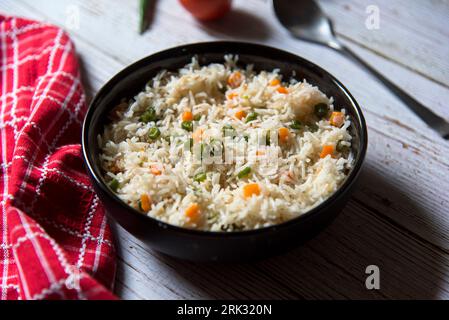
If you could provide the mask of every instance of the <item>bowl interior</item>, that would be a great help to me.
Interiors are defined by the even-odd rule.
[[[334,105],[336,109],[345,108],[352,121],[350,129],[353,137],[352,143],[355,165],[340,189],[344,188],[355,176],[359,170],[365,154],[367,141],[366,126],[360,109],[355,100],[341,83],[330,74],[314,64],[293,54],[273,48],[254,44],[234,42],[208,42],[182,46],[166,50],[147,57],[134,63],[113,77],[98,93],[92,102],[86,117],[83,130],[83,148],[91,173],[99,183],[105,185],[99,159],[100,150],[97,143],[97,136],[103,132],[103,127],[108,122],[107,113],[124,98],[130,99],[143,89],[146,83],[161,70],[165,69],[175,71],[191,61],[192,57],[196,55],[201,65],[212,63],[224,63],[224,54],[235,54],[239,56],[238,64],[243,67],[248,64],[254,65],[254,70],[268,70],[279,69],[285,80],[292,76],[299,80],[306,79],[310,84],[318,86],[327,96],[334,98]],[[112,197],[119,199],[105,186],[105,191],[111,193]]]

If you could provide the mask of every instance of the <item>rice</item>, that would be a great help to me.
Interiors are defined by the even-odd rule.
[[[110,112],[111,122],[105,126],[103,134],[97,137],[102,152],[100,156],[105,174],[105,180],[123,201],[145,214],[173,225],[211,231],[226,231],[247,230],[282,223],[305,213],[325,200],[339,188],[352,166],[350,120],[344,109],[334,110],[333,100],[305,80],[283,79],[278,70],[256,72],[250,65],[244,69],[237,67],[237,57],[225,56],[225,63],[200,66],[196,59],[176,72],[162,71],[148,82],[144,89],[128,102],[124,100]]]

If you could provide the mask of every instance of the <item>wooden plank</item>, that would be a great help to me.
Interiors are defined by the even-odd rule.
[[[127,2],[128,10],[114,10],[114,8],[123,8],[117,3],[113,3],[103,15],[99,16],[97,12],[105,6],[98,2],[85,2],[59,1],[56,5],[52,3],[37,6],[35,2],[29,1],[30,10],[41,10],[42,14],[53,15],[53,21],[63,26],[67,19],[64,12],[68,6],[76,4],[80,11],[80,29],[71,31],[76,37],[97,48],[122,64],[127,64],[159,49],[185,42],[190,42],[220,38],[239,38],[238,30],[255,29],[254,33],[246,30],[241,39],[246,40],[265,40],[270,44],[286,48],[322,65],[338,75],[342,74],[339,78],[347,77],[352,78],[354,70],[371,80],[364,72],[350,62],[343,59],[335,53],[329,51],[329,58],[321,60],[324,48],[291,39],[278,24],[268,5],[263,5],[257,0],[245,2],[237,2],[236,17],[227,22],[197,26],[198,24],[187,14],[183,8],[169,1],[162,2],[157,6],[158,12],[152,29],[143,36],[139,36],[134,30],[137,23],[135,11],[138,9],[131,5],[135,2]],[[397,83],[414,94],[420,100],[440,114],[447,117],[444,107],[448,92],[445,87],[431,86],[435,93],[430,97],[421,93],[427,93],[427,88],[431,85],[419,77],[409,77],[405,69],[402,76],[397,76],[396,72],[399,67],[372,54],[365,50],[362,56],[387,74],[393,74]],[[254,13],[250,20],[255,27],[246,28],[241,24],[242,16],[249,16],[248,12]],[[344,64],[339,69],[335,65],[337,61]],[[267,35],[258,38],[252,39],[255,34]],[[121,36],[113,37],[109,36],[111,32]],[[436,96],[442,98],[437,101],[432,98]],[[123,20],[117,19],[119,13]],[[174,24],[179,27],[173,29]],[[96,39],[94,44],[91,39]],[[161,21],[160,16],[165,17]]]
[[[186,298],[264,299],[271,298],[322,299],[327,298],[436,298],[449,298],[447,273],[449,266],[449,257],[442,255],[431,247],[424,245],[406,232],[402,232],[391,225],[375,212],[369,212],[356,199],[351,201],[342,215],[325,231],[306,245],[281,256],[250,264],[204,264],[187,262],[167,257],[148,249],[145,245],[122,230],[118,230],[121,244],[130,245],[137,256],[137,262],[126,256],[127,265],[131,260],[134,267],[127,267],[126,273],[142,277],[144,273],[156,277],[148,282],[156,281],[159,285],[157,293],[150,288],[141,291],[147,299],[155,298],[162,299],[166,298],[179,299],[179,291],[187,289],[194,294]],[[365,268],[372,264],[378,265],[381,273],[381,291],[370,291],[365,288]],[[132,283],[136,287],[150,284],[139,279]],[[164,274],[161,281],[159,273]]]
[[[350,204],[341,217],[324,233],[307,245],[287,255],[252,265],[220,266],[206,266],[179,261],[156,254],[119,228],[117,232],[121,246],[117,290],[124,298],[249,298],[276,297],[280,298],[411,297],[447,297],[448,220],[448,195],[442,190],[449,190],[447,145],[379,84],[352,63],[325,49],[288,38],[271,15],[269,6],[256,1],[236,2],[240,12],[230,20],[197,28],[196,24],[180,7],[169,1],[160,2],[152,29],[141,38],[135,31],[137,12],[134,2],[113,2],[109,7],[103,2],[59,1],[51,4],[5,0],[0,3],[0,10],[42,19],[63,25],[65,8],[74,3],[80,7],[81,29],[70,31],[81,57],[89,86],[93,93],[111,76],[129,62],[160,49],[180,43],[221,38],[236,38],[242,27],[241,18],[251,12],[252,26],[246,29],[240,39],[264,42],[299,54],[323,66],[347,84],[364,109],[369,127],[370,144],[366,164],[359,186]],[[449,89],[432,81],[433,74],[425,77],[381,57],[362,47],[354,46],[351,40],[349,45],[379,69],[395,76],[395,81],[409,90],[418,98],[444,115]],[[364,290],[364,267],[378,262],[387,286],[378,292]],[[216,279],[226,279],[225,285]],[[236,284],[227,285],[236,279]]]
[[[416,1],[398,0],[394,1],[382,0],[362,0],[334,1],[319,1],[326,13],[335,21],[336,30],[339,35],[374,51],[388,58],[445,86],[449,86],[449,63],[447,58],[449,54],[449,33],[447,20],[449,15],[449,6],[447,1]],[[379,7],[380,19],[380,28],[371,30],[365,27],[365,22],[368,16],[367,7],[372,5]]]

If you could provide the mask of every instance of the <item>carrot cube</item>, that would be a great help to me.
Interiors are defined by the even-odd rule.
[[[331,145],[324,145],[320,154],[320,158],[324,158],[328,155],[332,155],[334,151],[334,147]]]
[[[243,195],[245,198],[249,198],[253,196],[254,195],[260,195],[261,191],[260,186],[256,183],[249,183],[251,184],[246,184],[243,188]]]

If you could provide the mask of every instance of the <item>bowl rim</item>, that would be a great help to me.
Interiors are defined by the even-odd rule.
[[[107,81],[94,96],[90,103],[83,122],[82,131],[82,151],[85,164],[93,182],[118,206],[125,211],[144,219],[168,231],[203,237],[228,237],[226,238],[240,237],[272,232],[282,229],[288,228],[307,219],[314,217],[324,209],[329,207],[340,197],[347,192],[354,182],[359,174],[366,155],[368,140],[367,126],[361,108],[355,99],[346,87],[335,77],[331,73],[314,63],[302,57],[290,52],[284,50],[261,44],[243,41],[205,41],[185,44],[168,48],[154,53],[129,64],[118,72]],[[225,46],[230,48],[234,46],[243,46],[259,48],[261,53],[263,50],[270,50],[285,55],[289,55],[297,61],[299,65],[307,64],[312,67],[328,76],[332,81],[332,85],[335,85],[348,99],[354,112],[354,120],[359,123],[360,128],[359,133],[360,137],[358,154],[354,161],[353,167],[341,186],[329,197],[318,205],[303,214],[282,223],[255,229],[235,231],[230,232],[224,231],[215,231],[192,229],[170,224],[147,215],[143,214],[127,204],[111,191],[103,181],[103,178],[98,176],[94,168],[96,167],[93,157],[88,151],[88,143],[89,139],[88,134],[92,117],[97,104],[110,88],[120,82],[123,77],[131,74],[143,65],[154,63],[162,55],[169,56],[171,52],[187,51],[190,48],[200,47],[201,46]],[[264,57],[263,52],[260,57]],[[96,138],[91,140],[95,142]]]

